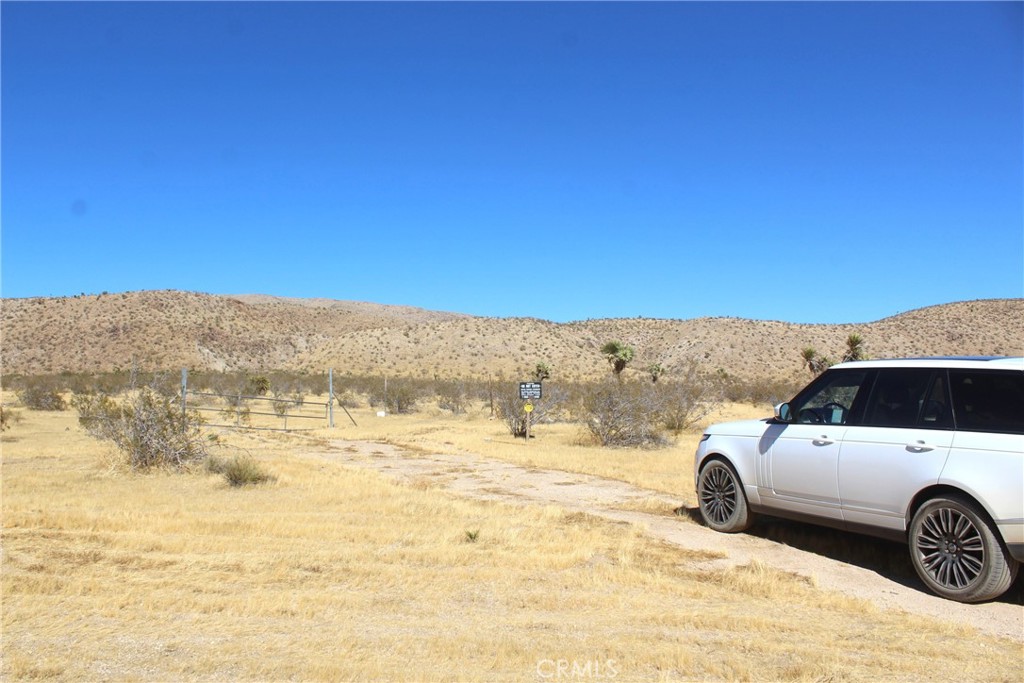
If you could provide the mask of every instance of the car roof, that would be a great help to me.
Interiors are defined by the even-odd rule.
[[[903,367],[982,369],[1003,369],[1024,371],[1024,357],[970,356],[946,356],[944,357],[927,357],[873,360],[844,362],[831,367],[836,368],[870,368]]]

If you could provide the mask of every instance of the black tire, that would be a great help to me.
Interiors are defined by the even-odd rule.
[[[754,516],[749,509],[740,479],[730,465],[720,460],[711,460],[701,470],[698,479],[697,489],[699,509],[702,517],[707,526],[719,532],[732,533],[744,531],[752,525]]]
[[[908,538],[912,562],[919,576],[929,589],[942,597],[959,602],[974,603],[994,599],[1007,591],[1015,579],[1019,566],[1002,544],[986,514],[973,502],[964,497],[950,495],[929,500],[915,513],[910,526]]]

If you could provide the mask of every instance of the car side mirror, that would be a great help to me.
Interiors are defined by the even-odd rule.
[[[776,420],[787,423],[792,421],[792,411],[789,402],[776,405],[774,411]]]

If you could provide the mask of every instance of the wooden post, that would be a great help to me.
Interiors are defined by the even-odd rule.
[[[524,412],[526,412],[525,438],[527,447],[529,445],[532,417],[532,412],[534,407],[531,401],[527,400],[524,406]]]
[[[333,385],[333,368],[329,368],[329,380],[328,415],[329,428],[334,428],[333,407],[334,398]]]
[[[490,418],[493,419],[495,418],[495,408],[494,399],[493,378],[489,374],[488,383],[489,402],[490,408]]]
[[[185,418],[185,413],[188,409],[188,404],[186,398],[188,394],[188,368],[181,368],[181,417]]]

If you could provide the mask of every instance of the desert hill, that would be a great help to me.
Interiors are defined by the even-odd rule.
[[[296,369],[304,354],[334,338],[359,330],[402,325],[414,325],[463,316],[406,307],[316,299],[291,299],[257,295],[224,296],[174,291],[142,291],[117,294],[83,295],[74,297],[3,299],[2,332],[3,369],[4,373],[45,373],[67,371],[97,372],[129,367],[133,359],[148,370],[182,367],[223,370],[267,368]]]
[[[487,318],[398,306],[320,299],[292,299],[262,295],[215,295],[174,291],[144,291],[71,297],[2,300],[2,368],[4,373],[103,372],[127,367],[134,361],[145,369],[262,370],[325,371],[329,366],[344,374],[431,377],[520,377],[542,360],[552,366],[555,378],[578,380],[604,375],[608,368],[598,349],[612,338],[634,346],[638,353],[631,365],[634,373],[655,362],[670,372],[696,358],[708,372],[724,371],[738,378],[789,378],[802,374],[800,351],[808,346],[837,359],[849,334],[860,334],[870,357],[941,355],[1024,355],[1024,299],[982,300],[935,305],[866,324],[814,325],[732,318],[704,318],[689,320],[613,319],[558,323],[529,318]]]

